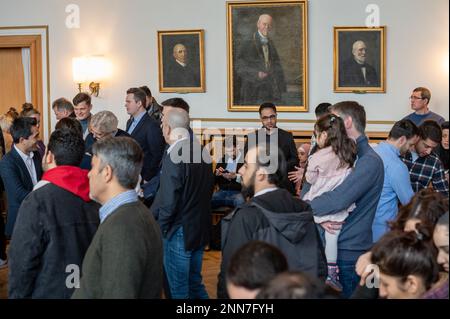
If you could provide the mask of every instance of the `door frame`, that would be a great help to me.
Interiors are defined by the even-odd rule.
[[[46,143],[50,134],[50,122],[51,124],[50,103],[49,48],[48,25],[42,26],[22,26],[0,27],[0,48],[30,48],[30,54],[31,88],[32,103],[38,109],[41,114],[42,124],[40,127],[40,134]],[[43,90],[46,86],[46,92]],[[47,71],[44,73],[44,68]]]

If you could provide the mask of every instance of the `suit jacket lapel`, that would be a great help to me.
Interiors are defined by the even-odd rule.
[[[17,164],[18,165],[22,175],[24,176],[26,180],[25,182],[32,188],[33,188],[33,183],[31,177],[25,164],[23,160],[19,154],[16,150],[14,146],[12,146],[11,150],[13,157],[14,157]]]
[[[149,114],[145,113],[137,125],[134,129],[131,135],[136,135],[139,130],[143,125],[146,120],[146,118],[149,116],[147,115]]]
[[[126,125],[126,130],[128,133],[128,130],[132,123],[134,119],[133,118],[132,116],[127,122]]]
[[[42,168],[42,159],[39,153],[37,152],[38,151],[34,152],[33,160],[34,162],[36,174],[37,180],[38,182],[41,178],[43,173]]]

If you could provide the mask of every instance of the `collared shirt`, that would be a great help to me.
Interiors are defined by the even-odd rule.
[[[402,159],[409,169],[411,184],[414,192],[418,192],[422,189],[426,188],[432,183],[433,188],[445,196],[449,196],[449,188],[448,183],[445,177],[445,170],[439,158],[433,153],[424,157],[419,157],[414,161],[410,152],[408,152]]]
[[[14,146],[15,150],[16,150],[22,159],[26,166],[31,178],[33,185],[33,186],[37,184],[37,175],[36,170],[33,159],[34,155],[34,153],[30,151],[30,155],[28,155],[24,153],[15,145]]]
[[[241,153],[239,153],[234,160],[230,157],[227,158],[227,164],[225,169],[229,172],[237,173],[237,166],[239,162],[241,155]]]
[[[382,159],[384,167],[384,180],[383,187],[376,211],[372,229],[373,235],[373,241],[376,242],[385,233],[389,230],[388,221],[395,219],[398,212],[398,201],[403,205],[407,205],[414,195],[410,180],[409,172],[407,167],[400,158],[400,151],[394,146],[386,142],[381,142],[375,149],[375,151]]]
[[[253,197],[255,197],[263,195],[270,192],[274,191],[278,189],[277,187],[270,187],[272,188],[267,188],[260,191],[256,193],[255,193]]]
[[[138,196],[135,190],[128,190],[114,197],[104,204],[99,210],[100,223],[103,223],[104,220],[119,207],[126,204],[138,201]]]
[[[132,134],[132,133],[142,118],[146,113],[146,111],[144,111],[138,114],[139,115],[134,116],[133,121],[129,128],[128,127],[127,133]]]
[[[182,141],[189,139],[187,138],[189,137],[186,137],[182,138],[176,141],[168,147],[167,152],[168,155],[176,145]]]

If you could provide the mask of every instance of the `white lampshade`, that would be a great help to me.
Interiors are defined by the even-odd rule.
[[[72,59],[73,76],[73,80],[75,83],[94,82],[100,82],[110,77],[112,70],[111,64],[108,60],[103,57],[99,56],[91,56],[87,57],[78,57]]]
[[[72,67],[73,81],[76,83],[83,83],[88,81],[88,77],[87,70],[88,70],[87,65],[87,58],[85,57],[77,57],[72,59]]]

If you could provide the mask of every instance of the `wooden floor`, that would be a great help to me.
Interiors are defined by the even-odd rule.
[[[204,283],[210,298],[216,298],[216,294],[217,276],[219,272],[220,267],[221,255],[221,251],[208,251],[210,252],[205,252],[204,257],[202,273]],[[5,269],[0,269],[0,299],[7,299],[7,286],[8,268],[3,268]]]

